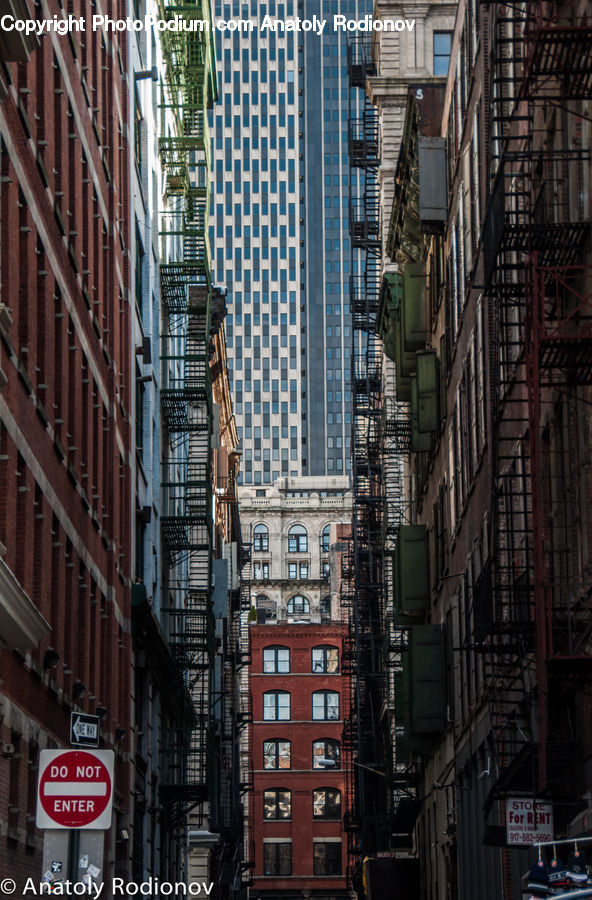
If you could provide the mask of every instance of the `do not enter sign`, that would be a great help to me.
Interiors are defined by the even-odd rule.
[[[107,829],[111,826],[114,755],[112,751],[60,750],[43,750],[40,755],[36,825],[40,828],[53,829]]]

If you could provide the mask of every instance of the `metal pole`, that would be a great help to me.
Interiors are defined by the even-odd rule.
[[[77,829],[72,829],[69,831],[68,842],[67,877],[70,882],[74,883],[78,881],[78,868],[80,845],[80,831]]]

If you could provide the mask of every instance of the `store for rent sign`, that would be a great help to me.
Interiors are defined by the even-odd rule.
[[[552,804],[544,801],[520,798],[508,798],[506,808],[506,820],[507,842],[510,846],[529,845],[540,842],[548,842],[554,840],[553,827],[553,813]]]

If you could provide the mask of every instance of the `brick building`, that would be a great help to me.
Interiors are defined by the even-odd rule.
[[[450,42],[450,65],[438,116],[409,88],[386,247],[391,263],[381,280],[377,327],[396,376],[386,390],[407,434],[391,451],[405,466],[406,515],[394,532],[393,554],[385,559],[386,611],[392,625],[389,664],[393,686],[395,772],[403,790],[394,793],[392,852],[411,853],[419,862],[420,898],[515,898],[537,852],[527,848],[537,837],[513,842],[506,813],[516,798],[538,798],[553,806],[554,837],[566,841],[588,833],[590,817],[590,567],[589,452],[592,315],[590,252],[590,125],[587,120],[592,96],[592,58],[587,4],[578,2],[509,4],[460,0]],[[563,843],[556,856],[565,862],[570,846]]]
[[[253,563],[250,685],[253,720],[249,735],[249,752],[252,758],[254,792],[248,815],[254,843],[253,891],[255,896],[336,898],[347,897],[346,882],[347,849],[343,837],[343,813],[346,806],[346,762],[342,746],[344,720],[349,714],[350,686],[342,667],[342,628],[337,565],[339,522],[347,522],[352,511],[347,479],[307,478],[281,479],[270,488],[241,488],[240,500],[243,535],[251,541]]]
[[[343,719],[347,711],[348,696],[341,671],[342,642],[340,624],[285,624],[251,626],[252,662],[250,674],[253,703],[253,723],[252,746],[255,782],[251,821],[256,835],[254,891],[280,897],[299,896],[302,889],[313,889],[313,896],[345,896],[346,845],[342,840],[342,817],[345,788],[345,777],[341,754]]]
[[[43,749],[69,746],[70,711],[81,710],[101,716],[100,745],[115,750],[115,827],[106,836],[104,876],[128,872],[128,849],[121,838],[130,822],[130,579],[132,568],[130,505],[131,392],[129,312],[128,117],[125,35],[73,31],[69,36],[46,35],[34,50],[10,34],[3,35],[0,116],[0,341],[0,543],[1,733],[0,870],[18,879],[41,874],[42,835],[34,828],[38,753]],[[46,17],[63,14],[58,0],[44,4]],[[90,11],[87,3],[75,3],[76,15]],[[20,13],[29,16],[24,3],[16,3]]]

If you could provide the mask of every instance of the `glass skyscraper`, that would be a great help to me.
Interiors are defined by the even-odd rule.
[[[349,291],[351,268],[357,264],[350,250],[348,211],[351,190],[348,154],[348,117],[351,103],[347,72],[347,34],[333,31],[333,15],[337,12],[356,19],[371,11],[370,0],[275,0],[243,2],[216,0],[216,17],[261,22],[266,14],[278,19],[328,19],[323,35],[285,30],[216,32],[220,98],[213,115],[212,263],[216,281],[228,288],[227,340],[234,404],[242,450],[242,480],[248,484],[270,484],[282,475],[348,475],[351,416],[351,325]]]

